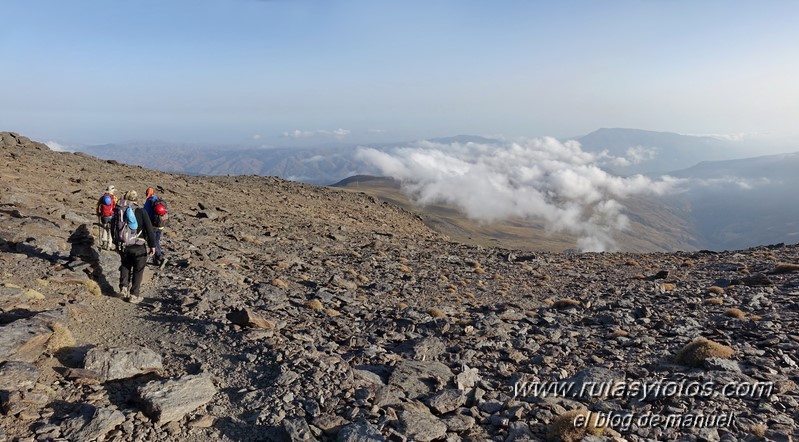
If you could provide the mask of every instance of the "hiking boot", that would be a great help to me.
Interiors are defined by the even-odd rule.
[[[127,301],[129,298],[129,288],[125,286],[126,287],[121,287],[119,291],[119,297]]]
[[[141,296],[135,295],[130,295],[127,299],[127,301],[133,304],[137,304],[143,301],[143,299]]]
[[[166,258],[162,258],[160,261],[160,263],[158,265],[159,269],[163,269],[167,261],[167,259]]]

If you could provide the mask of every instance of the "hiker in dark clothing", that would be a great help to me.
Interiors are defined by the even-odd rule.
[[[121,201],[119,205],[132,207],[135,218],[135,233],[144,239],[141,243],[126,246],[120,253],[121,258],[120,275],[120,294],[126,300],[133,303],[139,303],[142,299],[139,295],[145,267],[149,256],[155,254],[155,234],[149,218],[144,210],[136,206],[138,194],[134,189],[125,194],[125,199]],[[148,254],[148,246],[150,249]]]
[[[163,216],[166,212],[166,203],[154,194],[154,190],[151,186],[146,189],[146,200],[143,207],[149,217],[155,233],[155,255],[153,263],[162,269],[167,261],[165,257],[160,244],[162,235],[166,226],[159,224],[159,221],[165,219]],[[160,210],[162,212],[155,213]],[[158,207],[160,202],[161,207]]]

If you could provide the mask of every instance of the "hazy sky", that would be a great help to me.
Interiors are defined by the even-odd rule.
[[[113,142],[134,139],[273,145],[296,142],[404,140],[458,134],[567,137],[587,133],[601,127],[625,127],[696,134],[754,134],[783,137],[799,133],[799,1],[614,1],[406,0],[400,1],[274,0],[191,0],[123,1],[5,0],[0,31],[0,130],[16,131],[42,141],[54,140],[65,145]]]

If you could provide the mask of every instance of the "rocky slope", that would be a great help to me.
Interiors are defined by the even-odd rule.
[[[585,440],[684,440],[688,441],[787,440],[798,437],[799,246],[776,245],[729,253],[621,254],[549,254],[467,246],[447,241],[409,213],[366,196],[265,177],[194,177],[166,174],[95,159],[86,155],[54,152],[17,134],[1,133],[0,144],[0,440],[206,440],[473,441],[579,440],[583,434],[558,419],[573,410],[591,410],[595,416],[616,416],[600,435],[588,435]],[[170,203],[174,221],[162,243],[170,260],[163,269],[148,267],[143,304],[127,304],[114,296],[118,256],[95,248],[94,204],[107,185],[140,191],[152,184]],[[683,425],[650,423],[653,417],[679,416]],[[705,425],[685,424],[686,415],[715,419]],[[535,392],[533,388],[564,385],[568,391]]]

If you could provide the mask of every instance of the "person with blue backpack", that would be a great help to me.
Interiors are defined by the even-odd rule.
[[[113,240],[121,257],[119,292],[122,298],[131,303],[137,303],[141,301],[140,290],[148,257],[155,254],[155,233],[149,218],[144,210],[137,206],[138,193],[134,190],[130,190],[125,195],[124,199],[120,201],[115,210],[112,225]]]
[[[154,264],[161,268],[165,265],[167,260],[165,257],[160,243],[163,232],[168,222],[168,217],[167,204],[165,200],[155,195],[152,187],[146,188],[146,200],[143,208],[149,217],[155,233],[155,251]]]

